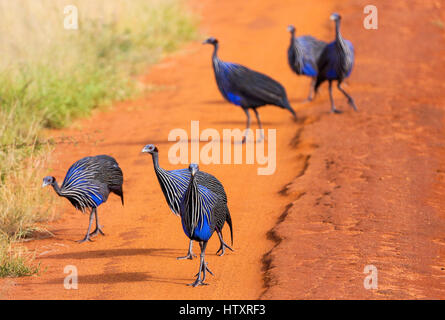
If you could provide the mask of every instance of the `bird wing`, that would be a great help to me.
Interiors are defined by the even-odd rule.
[[[297,38],[298,43],[303,53],[303,73],[310,76],[317,76],[318,70],[317,62],[320,57],[323,50],[326,45],[326,43],[315,38],[307,35],[308,36],[302,36]]]
[[[246,107],[254,107],[269,104],[280,106],[284,105],[283,98],[287,96],[282,85],[268,76],[250,69],[238,64],[225,62],[220,62],[220,74],[221,86],[231,102]],[[236,103],[231,100],[237,100]]]
[[[190,186],[185,194],[181,203],[181,211],[182,221],[188,236],[192,238],[195,237],[202,239],[210,238],[211,233],[215,226],[213,214],[215,206],[220,198],[212,191],[204,186],[195,184],[197,185]]]
[[[73,199],[78,204],[78,208],[83,211],[88,207],[94,208],[98,206],[107,199],[103,194],[104,184],[95,182],[94,177],[99,167],[98,163],[91,157],[86,157],[76,162],[69,168],[61,187],[61,194],[68,198]]]
[[[196,176],[197,181],[198,185],[205,187],[222,198],[224,200],[223,201],[227,202],[227,196],[224,188],[220,181],[217,178],[210,174],[202,171],[199,171]]]
[[[99,155],[92,158],[92,162],[93,161],[97,162],[100,167],[93,178],[107,185],[110,190],[113,189],[120,188],[123,183],[123,174],[121,169],[115,159],[107,155]]]

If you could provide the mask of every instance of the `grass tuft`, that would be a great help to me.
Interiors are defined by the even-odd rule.
[[[42,224],[54,217],[53,206],[55,197],[42,192],[40,185],[48,164],[51,145],[42,135],[43,128],[61,128],[70,124],[75,118],[88,116],[93,109],[135,95],[138,87],[134,76],[159,60],[162,56],[175,50],[182,44],[196,37],[196,23],[194,17],[184,9],[184,4],[179,0],[73,0],[69,2],[79,9],[79,30],[67,30],[63,28],[65,0],[0,0],[0,45],[2,57],[0,61],[0,277],[36,274],[39,268],[27,266],[32,258],[24,254],[16,242],[31,236],[33,232],[42,228]]]

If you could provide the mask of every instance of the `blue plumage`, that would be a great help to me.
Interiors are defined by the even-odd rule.
[[[323,51],[318,62],[318,68],[319,72],[315,84],[315,92],[317,92],[319,87],[324,81],[328,81],[329,85],[329,92],[331,104],[331,111],[335,113],[341,113],[335,107],[332,94],[332,82],[337,80],[337,88],[346,96],[351,107],[357,112],[357,108],[353,99],[341,86],[343,80],[350,76],[353,68],[355,57],[354,48],[351,42],[343,38],[340,31],[340,26],[341,16],[335,13],[331,15],[331,20],[335,20],[336,30],[336,39],[327,45]]]
[[[341,63],[341,57],[337,51],[337,45],[336,41],[329,43],[326,48],[326,52],[324,54],[328,57],[327,61],[326,72],[326,80],[337,80],[342,77],[345,78],[349,77],[352,72],[354,60],[354,48],[352,44],[349,40],[344,40],[344,44],[348,47],[349,53],[348,51],[349,58],[352,63],[348,66],[344,72],[344,75],[340,74],[339,67],[338,67]]]
[[[198,192],[198,199],[201,203],[199,215],[196,225],[192,230],[188,230],[185,224],[186,219],[181,219],[184,232],[191,239],[198,241],[208,241],[213,233],[214,229],[212,231],[210,217],[212,213],[212,209],[215,204],[217,200],[217,195],[204,186],[199,185],[197,186]],[[181,212],[185,211],[184,203],[185,199],[185,194],[183,200],[181,204]]]
[[[84,239],[79,242],[84,242],[90,240],[90,237],[99,234],[103,234],[98,221],[97,208],[103,203],[107,201],[110,191],[121,197],[122,205],[124,202],[122,186],[123,182],[123,176],[122,171],[114,158],[106,155],[100,155],[93,157],[86,157],[75,162],[68,170],[61,187],[57,183],[55,178],[50,176],[44,178],[43,186],[51,185],[59,196],[65,197],[72,203],[75,208],[84,212],[88,209],[91,209],[89,227]],[[95,215],[96,219],[96,229],[90,235],[90,229]]]
[[[152,155],[155,172],[167,203],[172,212],[177,215],[180,215],[181,207],[181,202],[183,199],[190,182],[191,174],[189,169],[166,170],[160,167],[158,150],[156,146],[149,144],[144,147],[142,152],[148,153]],[[199,190],[203,191],[203,197],[207,197],[208,192],[219,194],[224,201],[227,201],[227,197],[223,186],[212,176],[203,172],[197,172],[196,180]],[[221,255],[225,253],[225,248],[232,250],[223,240],[222,232],[225,222],[227,222],[230,228],[231,233],[232,235],[232,227],[230,213],[227,211],[223,219],[218,221],[218,223],[215,227],[220,240],[220,248],[217,253],[221,251]],[[177,258],[180,259],[193,259],[192,245],[192,241],[190,241],[189,250],[187,256]],[[190,231],[187,236],[192,236],[194,232]],[[205,232],[199,229],[198,234]],[[202,228],[206,225],[204,221]]]
[[[215,77],[219,90],[225,99],[229,102],[242,108],[247,117],[246,130],[243,139],[244,143],[246,139],[247,131],[250,127],[250,120],[249,109],[253,109],[255,113],[260,129],[262,129],[262,125],[258,113],[257,108],[267,105],[274,105],[287,110],[293,114],[296,119],[296,115],[289,103],[285,89],[281,84],[268,76],[245,67],[239,64],[229,62],[225,62],[219,59],[217,55],[218,47],[218,41],[214,38],[209,38],[204,43],[213,45],[214,49],[212,61]]]
[[[288,62],[292,70],[298,75],[304,75],[312,78],[309,95],[307,99],[309,101],[313,100],[313,95],[315,80],[318,74],[318,68],[317,63],[326,45],[326,43],[308,35],[296,37],[295,34],[295,27],[291,24],[288,28],[288,30],[291,34],[290,44],[288,50]]]
[[[189,168],[191,175],[190,181],[186,192],[181,200],[180,213],[182,225],[184,232],[190,239],[199,242],[201,249],[200,266],[196,281],[190,285],[196,286],[205,284],[204,282],[207,270],[211,273],[205,261],[205,252],[208,241],[216,229],[217,231],[230,215],[227,204],[227,200],[224,189],[219,181],[213,176],[203,172],[199,175],[200,172],[197,164],[191,164]],[[204,181],[206,183],[198,183],[198,177]],[[203,273],[203,278],[200,277]],[[229,225],[231,226],[231,220]]]

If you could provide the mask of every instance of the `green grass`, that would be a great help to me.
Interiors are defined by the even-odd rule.
[[[61,128],[67,126],[76,118],[88,116],[94,108],[108,105],[113,101],[125,99],[138,93],[139,85],[135,77],[168,53],[173,52],[182,44],[197,37],[195,18],[185,10],[184,4],[179,0],[74,0],[69,2],[79,8],[79,30],[64,30],[63,25],[65,0],[0,0],[0,44],[2,55],[0,62],[0,277],[33,274],[38,271],[28,266],[30,259],[22,256],[17,242],[32,235],[35,230],[54,217],[54,195],[42,192],[40,185],[50,160],[51,146],[42,135],[43,128]]]

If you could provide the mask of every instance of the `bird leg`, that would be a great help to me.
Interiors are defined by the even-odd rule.
[[[90,238],[90,232],[93,220],[94,209],[92,209],[90,215],[89,226],[86,234],[84,238],[84,239],[78,241],[78,243],[83,243],[87,241],[93,241]]]
[[[249,128],[250,130],[251,120],[250,115],[248,110],[247,108],[243,108],[243,110],[245,113],[247,117],[247,120],[246,127],[245,131],[243,135],[242,143],[243,145],[246,141],[248,133]]]
[[[256,108],[252,109],[254,110],[256,116],[260,131],[260,139],[256,142],[262,142],[260,141],[267,140],[264,136],[264,132],[260,118],[259,114]]]
[[[89,234],[91,238],[92,237],[93,237],[100,233],[101,235],[105,235],[101,228],[102,226],[99,225],[98,215],[97,210],[97,208],[93,208],[94,214],[95,214],[96,222],[96,226],[95,230],[91,233]]]
[[[331,112],[336,113],[341,113],[343,112],[335,108],[332,92],[332,81],[329,81],[329,93],[331,104]]]
[[[177,257],[177,260],[181,260],[188,259],[192,260],[194,256],[195,258],[196,256],[197,255],[193,254],[192,249],[193,243],[191,239],[190,241],[188,253],[186,256],[181,257]]]
[[[340,91],[347,97],[349,105],[356,111],[358,111],[358,110],[355,104],[353,99],[341,86],[341,82],[338,82],[337,86]]]
[[[233,252],[234,250],[223,241],[222,233],[218,230],[217,229],[217,233],[220,241],[220,247],[216,253],[217,255],[221,250],[221,254],[218,256],[223,256],[225,252],[225,248],[227,248]]]
[[[205,250],[207,245],[207,241],[202,241],[200,242],[199,243],[201,248],[200,263],[199,270],[197,274],[197,279],[192,283],[188,285],[195,287],[201,285],[208,285],[208,284],[204,282],[206,278],[206,274],[207,270],[212,276],[213,274],[207,266],[207,264],[205,261]],[[201,272],[202,274],[202,279],[201,276]]]
[[[315,89],[316,78],[313,77],[311,81],[309,94],[307,98],[303,101],[302,102],[302,103],[311,102],[315,97]]]

